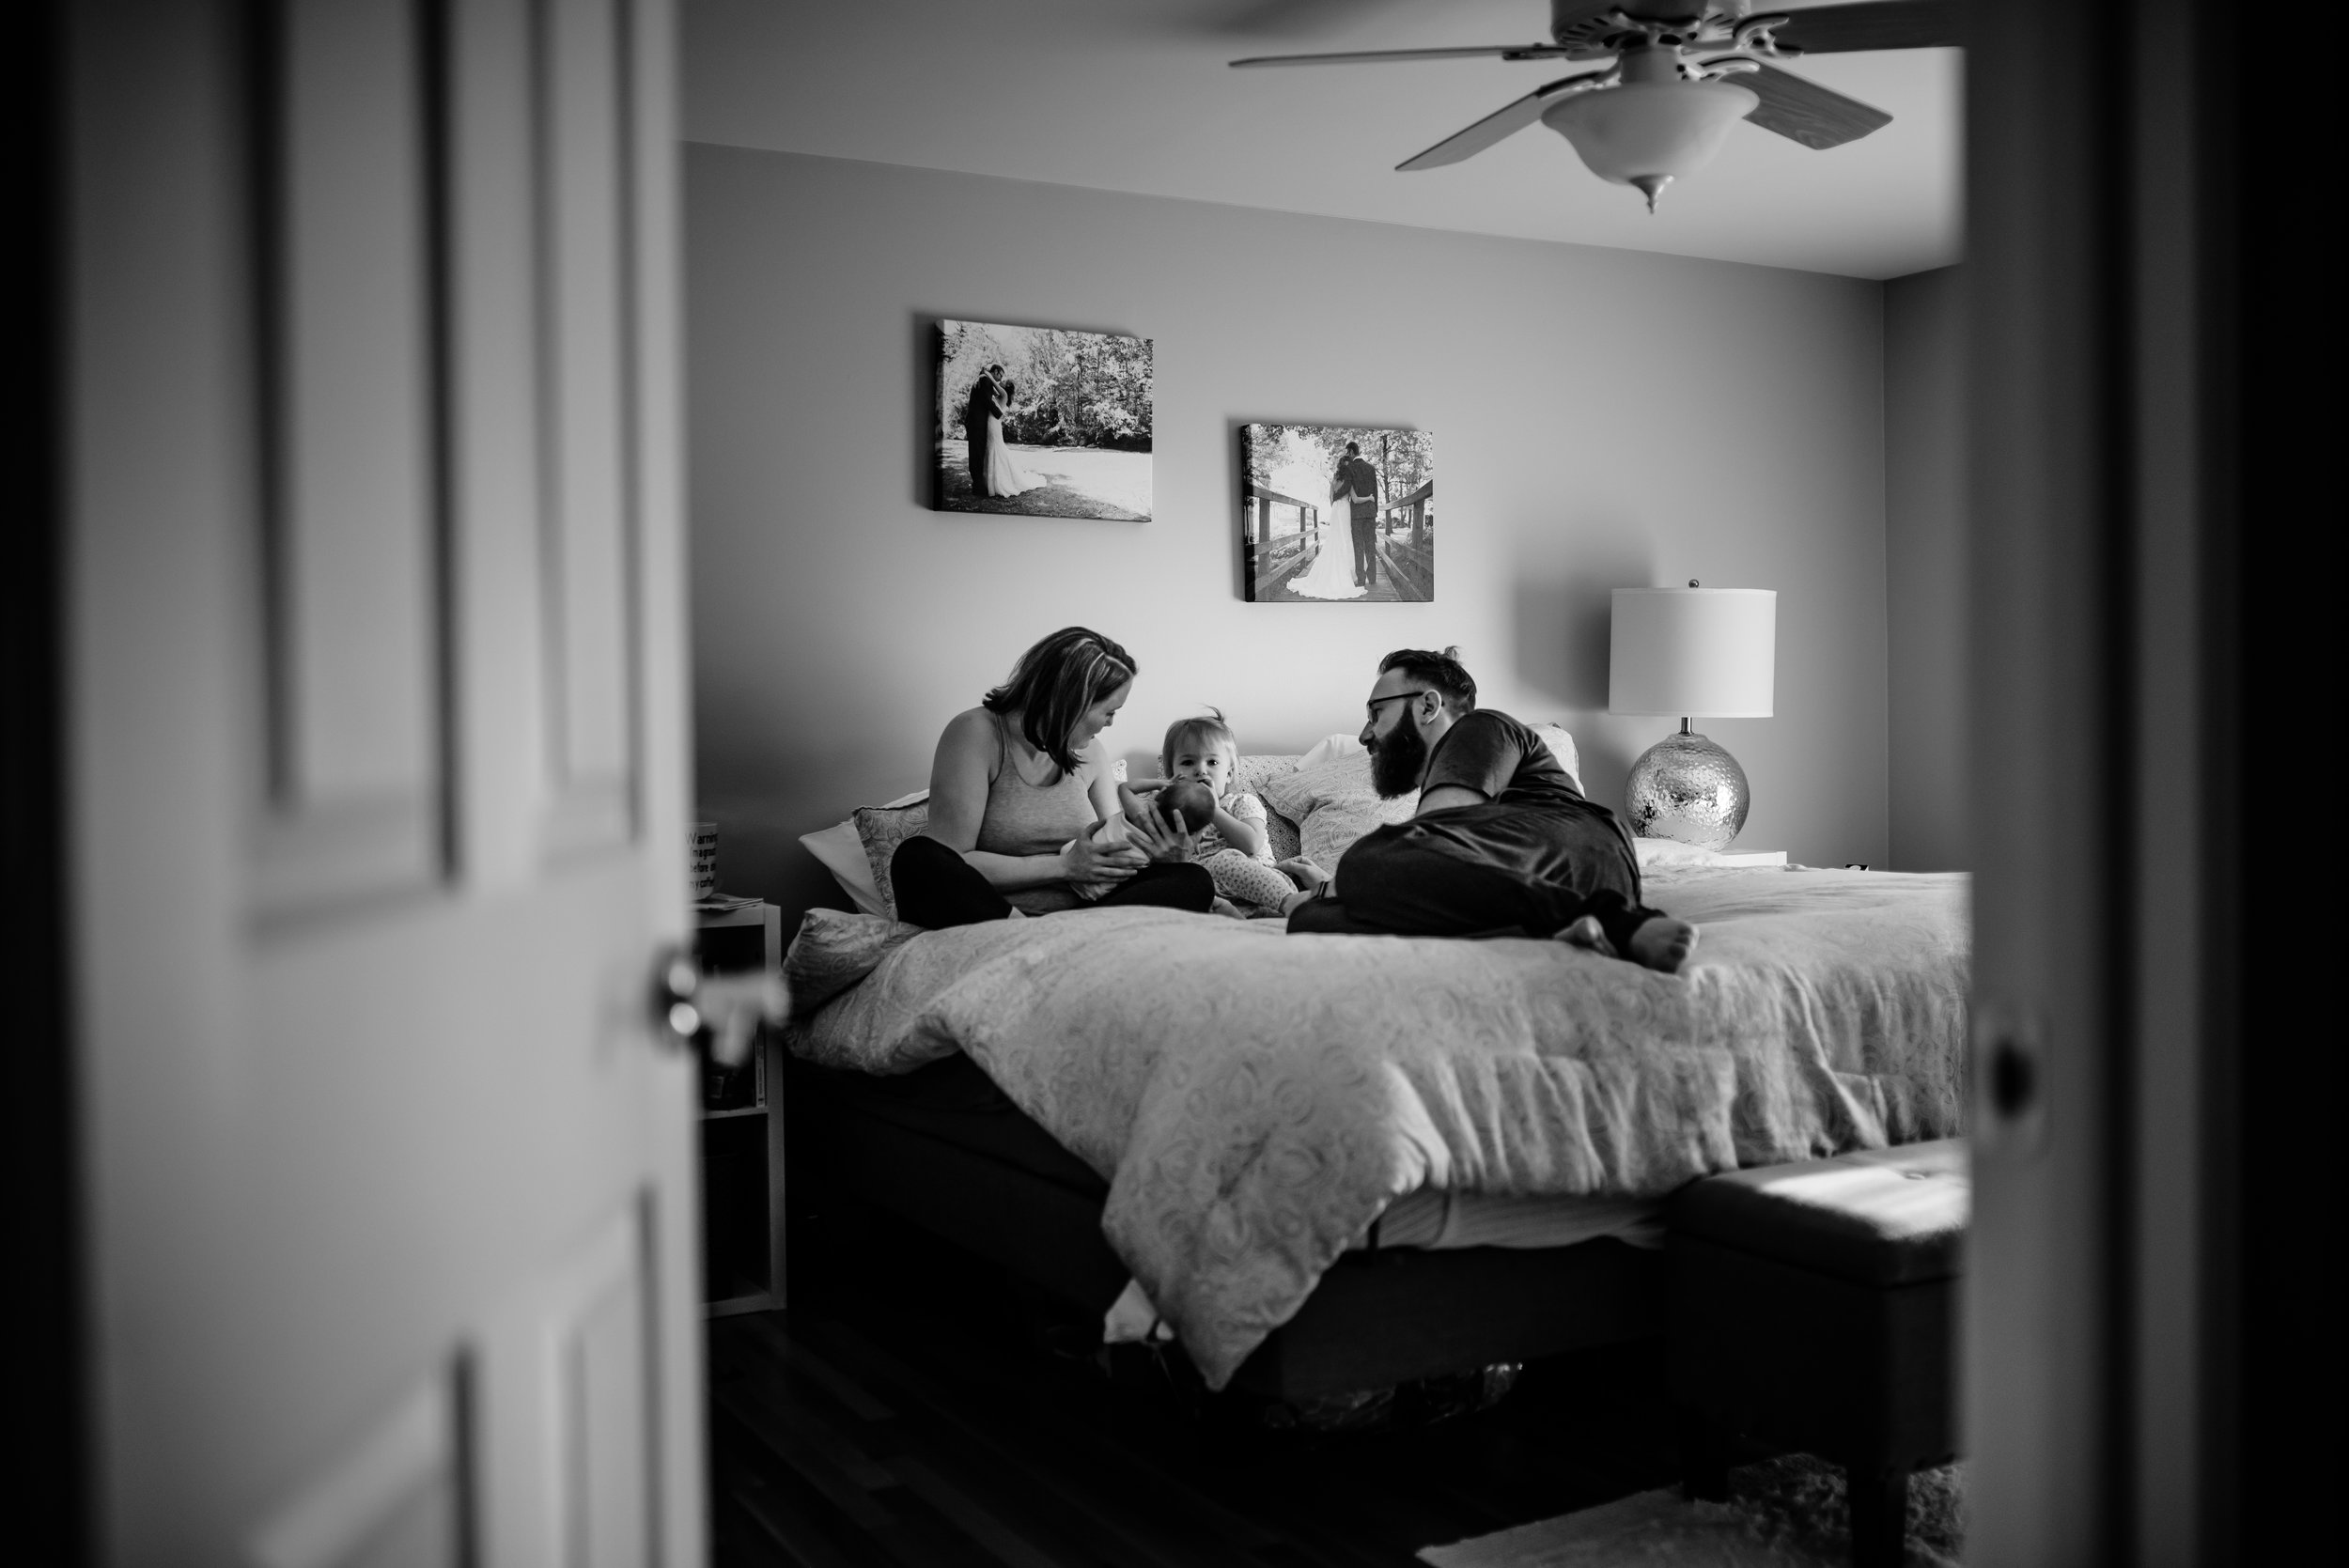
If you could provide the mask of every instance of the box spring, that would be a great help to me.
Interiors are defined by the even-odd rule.
[[[959,1055],[895,1079],[791,1063],[789,1099],[795,1167],[824,1184],[992,1262],[1073,1308],[1098,1317],[1129,1278],[1100,1230],[1107,1183],[1011,1104],[971,1060]],[[1357,1250],[1328,1270],[1299,1313],[1255,1350],[1235,1378],[1237,1386],[1276,1398],[1302,1399],[1656,1335],[1662,1318],[1662,1267],[1657,1255],[1608,1238],[1558,1249]]]

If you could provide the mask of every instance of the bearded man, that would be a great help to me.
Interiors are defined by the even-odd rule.
[[[1641,905],[1637,851],[1615,814],[1586,800],[1538,734],[1505,713],[1476,707],[1476,685],[1455,658],[1407,648],[1387,656],[1369,697],[1361,741],[1371,753],[1373,784],[1384,799],[1421,792],[1412,818],[1368,833],[1345,853],[1330,884],[1302,862],[1283,862],[1308,888],[1284,903],[1291,933],[1551,937],[1665,972],[1677,972],[1697,945],[1696,927]]]

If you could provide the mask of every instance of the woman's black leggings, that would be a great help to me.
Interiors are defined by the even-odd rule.
[[[891,861],[891,876],[899,921],[933,929],[1010,918],[1015,907],[958,853],[937,840],[917,836],[903,840]],[[1206,867],[1189,862],[1152,862],[1091,907],[1105,908],[1149,906],[1208,912],[1216,890]]]

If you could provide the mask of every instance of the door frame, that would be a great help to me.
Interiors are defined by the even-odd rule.
[[[2261,841],[2258,814],[2321,744],[2319,602],[2337,429],[2340,301],[2319,215],[2341,210],[2339,165],[2286,150],[2324,145],[2314,105],[2249,44],[2183,0],[2146,0],[2124,16],[2087,0],[1979,0],[1968,8],[1970,798],[1975,813],[1975,1221],[1967,1285],[1965,1407],[1976,1561],[2152,1564],[2286,1560],[2328,1468],[2304,1436],[2340,1381],[2338,1051],[2291,1026],[2303,999],[2267,954],[2278,934],[2314,940],[2290,846]]]
[[[90,1504],[81,1211],[65,853],[62,437],[63,260],[62,10],[56,0],[30,0],[17,10],[8,92],[0,96],[0,148],[11,207],[25,223],[16,262],[17,325],[6,362],[0,440],[20,503],[7,570],[0,572],[0,888],[10,916],[0,947],[0,986],[14,1021],[5,1056],[0,1128],[8,1211],[7,1254],[33,1288],[8,1293],[13,1358],[6,1419],[10,1527],[28,1560],[71,1564],[88,1558]]]

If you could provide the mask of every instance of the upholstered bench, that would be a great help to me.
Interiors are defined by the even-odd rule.
[[[1728,1173],[1691,1184],[1669,1206],[1669,1385],[1682,1422],[1683,1466],[1691,1496],[1726,1498],[1726,1449],[1732,1434],[1815,1453],[1846,1467],[1855,1563],[1869,1568],[1904,1560],[1907,1482],[1912,1469],[1952,1458],[1955,1446],[1952,1377],[1957,1287],[1970,1202],[1965,1141],[1950,1140]]]

